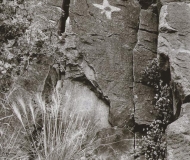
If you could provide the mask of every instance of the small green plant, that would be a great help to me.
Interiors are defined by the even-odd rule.
[[[158,59],[154,59],[151,63],[149,63],[147,68],[142,73],[142,82],[145,84],[153,87],[155,91],[155,103],[154,107],[157,111],[158,113],[156,118],[151,124],[151,125],[146,128],[144,128],[144,132],[145,130],[147,135],[143,136],[142,150],[145,155],[146,160],[160,160],[165,158],[166,152],[166,143],[164,137],[165,130],[168,124],[171,122],[172,118],[172,99],[170,86],[166,83],[164,84],[162,80],[161,79],[161,74],[158,62]]]
[[[149,127],[143,129],[146,131],[146,136],[144,136],[142,137],[143,141],[142,146],[142,150],[145,154],[145,158],[148,160],[159,160],[164,159],[166,154],[166,143],[164,138],[165,126],[164,126],[162,121],[158,120],[154,120]]]
[[[157,88],[159,84],[160,78],[161,78],[160,69],[158,63],[158,59],[156,58],[154,58],[148,65],[144,71],[142,71],[142,80],[141,78],[142,83],[143,83],[150,86]]]
[[[159,86],[160,90],[157,91],[155,97],[154,97],[156,101],[155,108],[158,112],[157,119],[162,120],[163,125],[167,125],[171,122],[172,118],[172,99],[170,86],[167,84],[164,85],[162,81],[161,80]]]

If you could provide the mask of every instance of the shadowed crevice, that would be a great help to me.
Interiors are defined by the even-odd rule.
[[[152,5],[150,4],[156,3],[156,0],[138,0],[140,5],[141,5],[141,8],[143,9],[147,9]]]
[[[58,34],[60,35],[65,32],[66,22],[67,19],[69,15],[69,8],[70,0],[63,0],[62,5],[61,9],[62,7],[62,13],[59,24],[59,29]]]

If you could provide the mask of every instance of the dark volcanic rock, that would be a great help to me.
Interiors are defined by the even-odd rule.
[[[180,103],[187,102],[189,101],[190,91],[190,72],[189,67],[190,67],[189,63],[190,59],[190,45],[189,47],[190,39],[190,8],[188,4],[184,3],[169,3],[169,4],[162,7],[160,15],[160,21],[159,28],[160,32],[158,42],[158,52],[161,57],[168,57],[170,62],[169,67],[171,71],[171,77],[173,85],[174,91],[174,113],[175,115],[178,111],[178,105],[180,105]],[[165,68],[162,69],[165,70]]]
[[[154,110],[153,102],[154,100],[154,89],[150,87],[146,86],[141,83],[142,73],[142,72],[146,67],[148,63],[152,61],[152,59],[156,57],[157,55],[157,36],[158,20],[157,16],[153,11],[152,9],[144,10],[142,9],[140,13],[140,21],[138,33],[138,41],[134,49],[133,58],[133,63],[134,71],[133,69],[134,77],[134,92],[135,113],[134,118],[135,116],[135,122],[139,124],[150,124],[155,118],[156,113]]]
[[[188,102],[190,101],[189,96],[190,98],[190,62],[189,64],[190,58],[190,5],[186,3],[179,3],[171,1],[173,2],[165,5],[161,8],[160,17],[159,31],[158,48],[158,53],[161,59],[165,60],[161,66],[163,70],[170,69],[171,73],[171,78],[173,89],[173,98],[174,114],[177,119],[180,114],[180,118],[175,121],[168,126],[166,131],[167,135],[167,160],[174,160],[178,159],[182,160],[189,159],[189,152],[190,148],[189,147],[190,142],[189,133],[190,135],[189,126],[190,119],[189,110],[189,106]]]
[[[95,73],[96,81],[100,87],[104,95],[109,97],[111,107],[110,110],[110,121],[112,125],[124,125],[125,121],[128,121],[131,113],[130,110],[134,108],[133,103],[132,89],[133,87],[133,65],[132,67],[133,59],[133,49],[137,41],[136,36],[137,36],[138,20],[140,8],[138,4],[134,3],[133,0],[128,1],[100,0],[96,0],[92,2],[87,0],[88,1],[71,1],[71,11],[70,15],[73,31],[79,36],[80,40],[78,41],[77,48],[85,57],[86,61],[88,61],[94,69]]]

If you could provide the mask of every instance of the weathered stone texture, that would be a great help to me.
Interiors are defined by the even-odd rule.
[[[171,74],[171,78],[173,89],[173,97],[174,115],[177,117],[181,111],[181,117],[168,126],[166,131],[167,135],[167,160],[175,160],[179,159],[182,160],[189,159],[190,142],[189,133],[190,135],[189,124],[190,121],[189,104],[185,102],[189,102],[190,90],[190,62],[189,64],[190,58],[190,5],[186,3],[179,1],[182,3],[171,1],[166,2],[171,2],[161,8],[160,17],[159,31],[158,46],[158,53],[163,61],[161,66],[163,70],[170,69]]]
[[[62,88],[60,88],[60,93],[62,96],[62,100],[63,106],[67,107],[69,110],[73,110],[75,112],[80,115],[80,114],[84,115],[87,119],[91,120],[97,123],[97,131],[103,128],[107,128],[111,126],[110,125],[108,121],[109,110],[109,106],[102,101],[102,100],[98,98],[94,92],[89,89],[86,85],[76,81],[72,81],[68,79],[61,82],[62,84]]]
[[[189,127],[190,123],[190,116],[189,112],[187,113],[186,113],[181,117],[177,120],[168,126],[166,131],[167,135],[167,160],[176,160],[180,159],[181,160],[188,160],[190,156],[189,154],[190,146],[190,131]]]
[[[158,42],[158,53],[161,57],[168,57],[169,59],[171,75],[172,82],[176,93],[175,94],[176,99],[181,99],[179,100],[175,100],[174,98],[174,102],[177,101],[181,101],[180,103],[187,102],[189,101],[190,89],[190,71],[189,69],[190,65],[189,66],[190,57],[190,7],[188,4],[184,3],[169,3],[169,4],[162,7],[160,15],[160,24],[159,28],[160,32]],[[178,111],[177,106],[178,105],[180,104],[174,103],[174,111]]]
[[[180,117],[184,115],[185,114],[189,114],[190,112],[190,103],[186,103],[182,105],[181,108]]]
[[[52,6],[54,6],[61,7],[62,3],[62,0],[47,0],[47,3]]]
[[[42,55],[38,55],[36,59],[34,59],[30,62],[29,60],[27,66],[22,72],[20,76],[15,79],[12,92],[11,90],[9,96],[9,97],[11,101],[15,101],[19,97],[28,100],[28,96],[34,98],[36,94],[40,93],[41,94],[43,92],[45,83],[48,76],[50,72],[52,66],[54,62],[54,57],[47,53],[49,56]],[[47,28],[47,26],[52,27],[57,22],[59,18],[57,17],[61,12],[57,8],[53,6],[49,6],[45,5],[41,2],[37,1],[29,1],[28,3],[30,4],[30,8],[27,8],[29,13],[33,15],[31,23],[29,27],[30,33],[30,35],[27,35],[27,30],[25,35],[30,36],[30,41],[34,43],[37,39],[41,36],[40,33],[43,34],[40,31]],[[51,87],[55,86],[57,82],[57,76],[55,70],[52,75],[55,79]],[[53,13],[51,12],[53,9]]]
[[[148,32],[152,32],[157,34],[158,30],[158,17],[156,13],[152,12],[152,10],[151,9],[145,10],[142,9],[140,15],[140,20],[139,29],[142,30],[146,30]]]
[[[135,114],[135,122],[139,124],[150,124],[155,118],[156,113],[154,110],[153,104],[154,96],[154,89],[145,85],[141,84],[142,72],[146,67],[148,63],[152,61],[152,59],[156,57],[157,47],[157,39],[158,27],[157,14],[153,13],[154,12],[150,9],[144,10],[142,9],[140,13],[140,18],[139,16],[140,21],[138,33],[138,41],[134,49],[133,56],[133,67],[134,84],[134,88],[133,92],[134,92]]]
[[[140,7],[135,3],[132,0],[128,1],[119,1],[109,0],[108,3],[112,6],[117,7],[118,11],[112,12],[110,17],[106,13],[106,9],[110,9],[109,7],[102,9],[95,6],[102,5],[104,1],[100,0],[90,1],[75,1],[71,2],[71,12],[70,17],[73,30],[78,35],[80,39],[78,42],[77,49],[84,55],[87,62],[89,62],[94,69],[97,83],[100,87],[104,95],[107,96],[110,101],[111,108],[110,109],[110,121],[112,125],[124,125],[125,121],[128,121],[130,117],[130,110],[134,108],[133,104],[132,91],[133,86],[132,59],[133,58],[132,51],[136,42],[136,36],[138,24],[138,18]]]
[[[171,2],[190,2],[190,0],[160,0],[161,4],[163,5],[167,4]]]
[[[99,132],[97,134],[97,141],[99,140],[101,145],[95,150],[95,154],[100,155],[102,159],[119,160],[134,160],[134,135],[131,131],[126,128],[106,128],[108,129],[103,129]]]
[[[153,104],[154,97],[154,93],[152,88],[141,84],[142,83],[135,83],[134,89],[134,93],[135,111],[135,115],[134,113],[135,118],[135,122],[140,125],[145,124],[149,125],[155,118],[157,113],[155,109],[154,108],[154,102]]]

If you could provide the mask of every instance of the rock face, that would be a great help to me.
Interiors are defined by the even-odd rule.
[[[189,159],[189,126],[190,122],[189,115],[189,103],[190,87],[190,75],[189,71],[190,65],[189,66],[190,54],[190,45],[189,47],[190,39],[190,6],[187,2],[189,1],[179,1],[161,1],[163,5],[160,12],[159,32],[158,45],[158,53],[160,57],[161,61],[161,66],[163,71],[170,70],[171,75],[171,81],[173,88],[173,94],[174,114],[176,118],[180,115],[180,118],[169,125],[166,131],[167,135],[167,160],[184,159]]]
[[[189,35],[190,27],[190,8],[189,4],[185,3],[169,3],[168,5],[164,5],[161,10],[160,15],[160,20],[159,29],[160,31],[158,43],[158,52],[160,56],[164,59],[166,59],[165,56],[169,58],[169,66],[166,62],[164,66],[168,66],[170,68],[171,73],[171,77],[174,89],[174,114],[178,114],[180,105],[185,102],[189,102],[190,88],[190,76],[189,72],[190,46],[189,47],[190,40],[190,33]],[[163,67],[163,69],[167,69],[165,68]]]
[[[134,148],[131,146],[134,146],[134,134],[131,132],[126,128],[116,128],[116,127],[114,128],[102,129],[101,131],[97,133],[97,137],[100,141],[102,145],[96,150],[95,149],[95,154],[100,154],[102,159],[119,160],[134,160]]]
[[[157,13],[154,13],[155,8],[155,4],[153,4],[147,9],[142,9],[140,13],[139,19],[140,19],[138,34],[138,41],[134,49],[133,58],[134,86],[134,90],[135,114],[135,122],[138,124],[150,124],[155,118],[156,113],[153,109],[154,92],[153,88],[146,86],[141,83],[142,72],[146,67],[149,62],[154,58],[156,57],[157,49],[157,45],[158,23],[158,18]]]
[[[98,98],[95,93],[90,90],[86,85],[79,82],[68,80],[64,80],[62,85],[61,92],[63,103],[64,101],[63,106],[66,106],[72,110],[76,111],[78,114],[82,114],[93,121],[97,123],[97,130],[99,130],[103,128],[109,128],[110,126],[109,121],[108,123],[109,108],[102,100],[98,99]]]
[[[156,3],[139,3],[133,0],[126,1],[100,0],[88,1],[71,1],[70,8],[70,16],[67,22],[66,31],[62,36],[64,40],[58,44],[63,54],[57,59],[56,55],[45,58],[40,62],[36,61],[30,66],[23,76],[19,77],[14,86],[16,88],[11,94],[10,98],[13,102],[17,96],[24,97],[27,102],[28,97],[34,98],[37,93],[42,94],[46,101],[49,102],[51,98],[51,94],[55,88],[60,91],[65,105],[75,110],[92,118],[98,122],[97,130],[99,130],[97,138],[99,138],[102,147],[98,148],[96,152],[106,159],[134,159],[135,134],[130,128],[134,128],[135,123],[139,125],[148,125],[154,120],[156,113],[152,111],[153,107],[152,103],[154,95],[151,88],[146,86],[141,83],[141,72],[146,66],[149,61],[156,57],[157,41],[158,16],[156,10]],[[61,15],[61,8],[62,0],[56,0],[52,1],[47,1],[47,5],[42,10],[42,3],[32,2],[33,11],[35,16],[31,26],[35,27],[36,24],[40,24],[39,29],[44,31],[49,24],[54,25],[58,22]],[[48,20],[47,24],[44,19]]]
[[[9,98],[11,101],[15,101],[19,96],[27,101],[29,97],[34,98],[36,94],[40,94],[43,92],[45,84],[49,74],[51,74],[52,80],[51,86],[49,87],[55,87],[55,86],[57,82],[57,75],[56,71],[52,69],[53,63],[54,65],[54,60],[53,56],[49,56],[39,55],[35,60],[31,60],[32,62],[28,61],[28,65],[24,71],[22,71],[21,76],[17,77],[13,86],[13,90],[11,92],[10,90]],[[54,25],[57,20],[60,19],[55,15],[60,14],[60,10],[53,6],[43,6],[42,3],[34,1],[29,1],[30,5],[30,9],[26,8],[28,9],[28,14],[32,13],[33,15],[34,13],[33,20],[28,29],[31,33],[30,38],[31,41],[34,41],[40,37],[40,36],[44,36],[42,32],[41,35],[39,32],[44,29],[49,25]],[[54,14],[50,14],[50,10],[54,10]],[[28,37],[27,33],[26,34]]]
[[[65,37],[63,42],[57,42],[62,51],[63,55],[60,55],[59,59],[55,59],[57,55],[48,57],[44,56],[40,57],[35,61],[32,62],[22,76],[18,77],[14,86],[13,85],[14,90],[10,95],[10,100],[15,102],[18,97],[22,97],[27,101],[30,96],[35,102],[35,94],[42,94],[47,102],[51,99],[51,95],[54,89],[60,90],[63,97],[64,105],[68,106],[72,109],[78,112],[86,115],[92,118],[96,121],[98,126],[97,130],[110,127],[108,120],[109,110],[109,106],[101,96],[101,91],[98,90],[98,87],[94,81],[94,72],[90,65],[87,63],[76,49],[76,42],[77,38],[75,34],[72,32],[72,28],[69,24],[69,18],[66,27],[66,32],[63,36]],[[59,10],[60,1],[56,1],[54,6],[49,3],[49,6],[45,6],[42,13],[42,4],[40,3],[35,4],[33,10],[36,15],[39,15],[45,19],[37,18],[40,16],[35,16],[31,26],[37,24],[42,24],[38,29],[42,30],[46,29],[46,28],[49,23],[43,20],[46,19],[51,20],[52,23],[58,20],[56,14],[60,13]],[[50,13],[49,11],[50,5],[52,10],[54,14]],[[59,65],[54,61],[59,61]]]
[[[110,123],[114,126],[124,126],[125,122],[129,120],[134,108],[132,91],[133,93],[133,49],[137,40],[136,35],[136,31],[138,27],[138,17],[140,9],[139,5],[135,3],[131,0],[126,2],[127,1],[102,0],[96,0],[92,2],[90,1],[75,1],[71,2],[71,12],[70,16],[73,29],[73,31],[78,35],[80,39],[77,44],[77,48],[81,54],[83,54],[85,58],[91,65],[95,72],[95,76],[97,84],[99,85],[104,95],[109,98],[110,104],[110,115],[109,119]]]
[[[171,82],[173,95],[174,113],[175,118],[181,117],[168,126],[167,130],[168,160],[183,159],[189,159],[189,142],[190,104],[190,65],[190,1],[186,0],[166,0],[154,1],[139,0],[138,2],[134,0],[94,0],[93,2],[89,0],[73,0],[70,4],[70,13],[69,18],[66,24],[66,31],[62,36],[62,41],[56,41],[56,45],[61,48],[61,56],[53,55],[39,58],[35,60],[28,67],[26,72],[15,81],[14,90],[10,93],[9,97],[11,101],[15,101],[17,96],[21,96],[26,100],[30,97],[34,98],[37,93],[41,94],[48,103],[51,98],[50,96],[55,88],[61,93],[63,100],[63,104],[92,119],[97,122],[97,138],[100,143],[100,147],[95,150],[95,154],[100,155],[104,159],[124,160],[128,159],[131,160],[135,159],[133,151],[137,146],[141,144],[142,127],[150,125],[157,115],[157,112],[153,109],[154,93],[153,89],[141,83],[141,71],[145,69],[147,65],[152,59],[157,57],[157,52],[160,59],[160,65],[163,73],[168,73],[165,78]],[[55,29],[61,16],[61,8],[62,0],[48,0],[46,5],[42,6],[42,2],[36,1],[31,2],[31,8],[34,18],[29,26],[36,29],[36,35],[40,35],[37,29],[46,30],[48,25],[54,26],[54,33],[56,34]],[[135,126],[141,126],[137,133],[133,133]],[[159,13],[158,6],[158,4],[162,5]],[[137,159],[144,159],[143,155]]]
[[[189,138],[190,132],[189,128],[190,120],[190,113],[189,111],[190,105],[189,103],[185,103],[187,104],[182,105],[183,110],[182,115],[180,118],[168,126],[167,131],[166,129],[167,135],[167,160],[173,160],[177,159],[184,160],[189,159],[190,141],[190,136]]]
[[[190,2],[189,0],[160,0],[161,4],[163,5],[167,4],[171,2]]]

